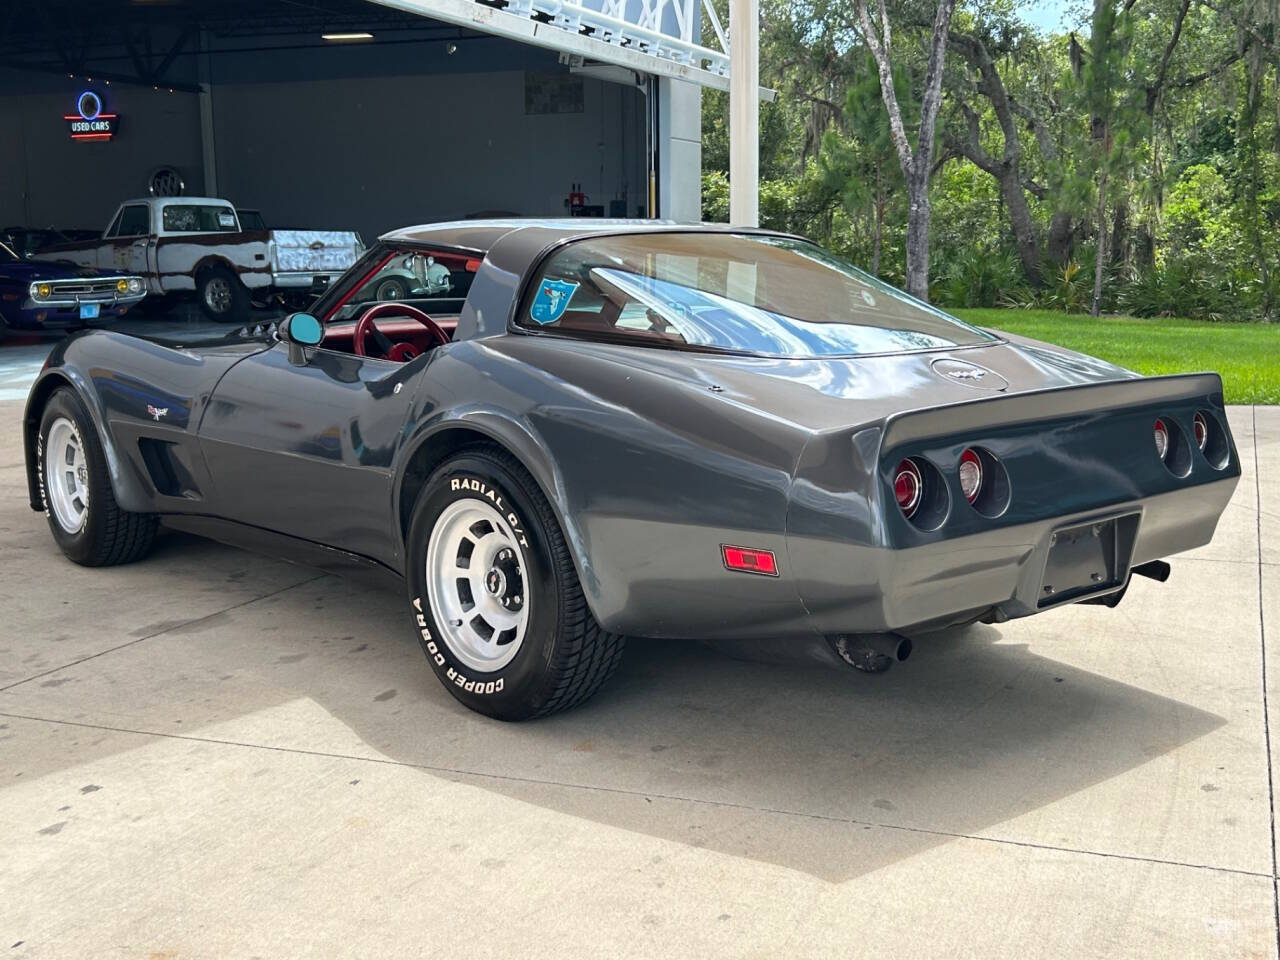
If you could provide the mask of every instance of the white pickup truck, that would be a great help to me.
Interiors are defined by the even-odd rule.
[[[71,261],[87,267],[125,272],[145,278],[149,293],[155,296],[194,292],[203,310],[213,319],[238,322],[246,316],[252,301],[266,301],[278,293],[295,300],[320,292],[355,262],[365,248],[356,232],[346,231],[274,230],[243,230],[234,205],[223,199],[194,197],[152,197],[127,201],[120,206],[100,240],[58,244],[41,250],[41,256]]]

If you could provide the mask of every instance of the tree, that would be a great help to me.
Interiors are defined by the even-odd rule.
[[[886,214],[890,201],[902,184],[897,168],[896,150],[891,135],[874,60],[868,56],[868,70],[864,78],[849,88],[841,116],[840,126],[849,132],[848,138],[836,129],[827,130],[818,159],[824,183],[838,194],[851,220],[856,223],[865,218],[870,230],[870,273],[880,277],[883,240]],[[894,83],[900,101],[911,89],[906,69],[899,68],[894,70]]]
[[[1124,101],[1127,56],[1132,35],[1129,13],[1135,0],[1125,0],[1124,10],[1118,10],[1116,0],[1095,0],[1088,57],[1082,68],[1083,92],[1090,119],[1090,135],[1097,186],[1097,229],[1094,282],[1090,313],[1095,317],[1100,314],[1108,235],[1106,215],[1109,184],[1128,138],[1124,125]]]
[[[949,30],[957,0],[939,0],[933,26],[921,105],[917,145],[913,150],[908,140],[893,79],[891,29],[885,0],[877,0],[879,26],[874,25],[869,14],[866,0],[855,0],[857,14],[863,37],[877,64],[882,97],[889,116],[891,136],[907,186],[908,198],[908,219],[906,245],[906,291],[922,300],[928,300],[929,262],[929,237],[931,210],[928,192],[932,171],[935,130],[941,103],[941,90]]]
[[[964,122],[960,131],[948,131],[945,141],[949,150],[967,159],[996,179],[1010,222],[1019,259],[1028,282],[1035,286],[1041,285],[1041,251],[1027,195],[1029,189],[1044,196],[1044,188],[1026,181],[1023,169],[1023,148],[1015,112],[1022,112],[1033,125],[1040,120],[1010,97],[986,43],[979,35],[951,32],[949,40],[978,75],[974,90],[986,98],[993,111],[1002,135],[1002,149],[998,157],[988,152],[982,143],[981,118],[961,90],[953,96]],[[1051,142],[1043,144],[1046,149],[1053,150]]]

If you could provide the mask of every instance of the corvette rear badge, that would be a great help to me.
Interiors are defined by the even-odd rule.
[[[149,415],[157,422],[163,417],[167,416],[169,411],[168,408],[158,408],[152,405],[148,404],[146,408]]]
[[[973,388],[997,391],[1005,391],[1009,385],[1005,379],[995,372],[972,363],[948,358],[941,358],[933,362],[931,366],[934,372],[945,379]]]

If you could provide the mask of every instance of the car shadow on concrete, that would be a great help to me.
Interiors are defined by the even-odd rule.
[[[395,593],[330,579],[319,586],[325,616],[365,623],[358,637],[378,637],[378,670],[325,677],[300,688],[389,759],[450,770],[489,790],[617,827],[751,857],[836,881],[854,877],[959,835],[975,835],[1139,766],[1223,725],[1224,719],[1189,705],[1032,653],[1025,644],[1004,641],[1000,627],[976,625],[920,639],[910,660],[881,675],[862,674],[837,661],[823,642],[691,643],[687,641],[632,640],[616,676],[597,696],[575,710],[531,723],[503,724],[476,715],[457,704],[429,672]],[[652,808],[666,798],[695,801],[702,816],[670,816]],[[379,701],[387,668],[403,682],[400,700]],[[635,802],[620,802],[617,790],[635,796]]]
[[[692,835],[686,823],[664,826],[599,796],[589,811],[575,801],[571,811],[617,827],[635,829],[772,863],[837,882],[869,872],[957,836],[974,836],[1153,760],[1225,724],[1221,717],[1129,685],[1038,656],[1021,644],[1002,642],[998,628],[976,625],[918,640],[914,658],[885,675],[861,675],[830,658],[824,643],[805,644],[769,651],[763,646],[635,640],[613,684],[579,711],[520,728],[516,736],[555,740],[563,750],[587,752],[641,769],[658,791],[677,781],[673,795],[701,799],[708,807],[708,828]],[[717,808],[758,810],[750,829],[731,831],[718,841],[714,826]],[[487,787],[535,803],[543,790],[519,782],[493,781]],[[1061,846],[1085,846],[1089,841],[1063,835]]]
[[[1040,656],[988,625],[948,631],[919,641],[912,659],[883,675],[863,675],[835,662],[822,644],[702,644],[685,641],[633,640],[615,677],[596,697],[575,710],[534,722],[508,725],[476,715],[455,702],[431,674],[410,627],[403,594],[324,576],[222,614],[166,629],[161,635],[59,673],[59,688],[19,687],[10,693],[18,712],[92,722],[100,707],[120,726],[264,746],[389,759],[574,817],[777,865],[833,881],[856,877],[959,836],[1001,835],[998,826],[1147,763],[1224,725],[1223,718],[1166,697]],[[168,556],[199,541],[171,535],[137,572],[163,574]],[[1066,813],[1058,845],[1085,846],[1078,810]],[[306,722],[273,715],[307,702]]]

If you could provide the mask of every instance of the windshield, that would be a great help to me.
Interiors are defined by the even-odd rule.
[[[807,242],[784,237],[692,232],[684,233],[639,233],[573,242],[548,259],[517,318],[526,327],[668,347],[786,357],[851,356],[946,348],[995,342],[997,338],[914,299]]]

